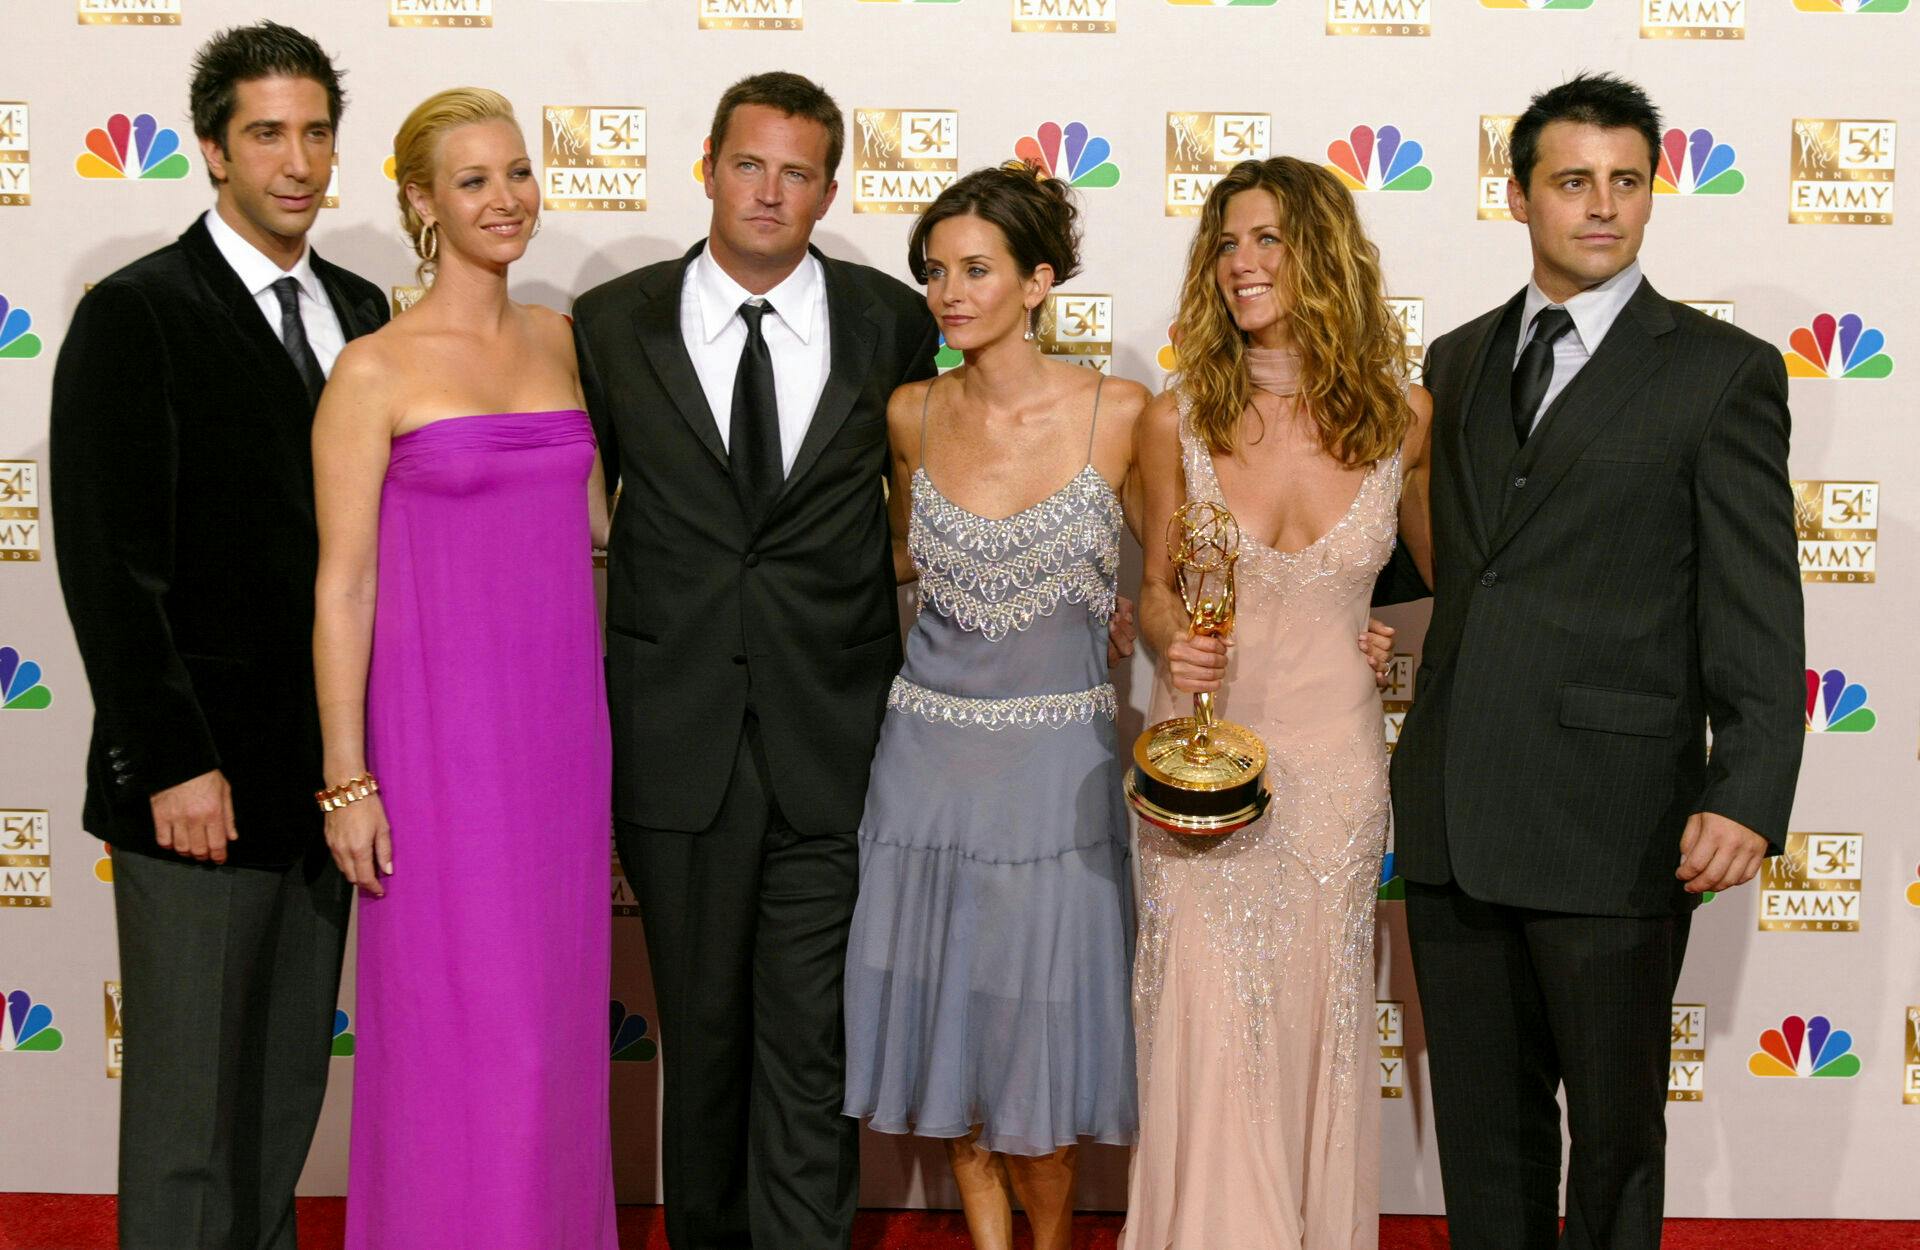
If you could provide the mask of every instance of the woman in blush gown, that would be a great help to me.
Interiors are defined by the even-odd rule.
[[[459,89],[429,98],[403,124],[394,145],[404,221],[435,281],[420,303],[341,356],[316,416],[314,443],[321,548],[315,647],[327,780],[350,800],[327,815],[327,839],[341,870],[358,886],[357,1027],[347,1242],[349,1250],[616,1250],[607,1099],[610,912],[605,895],[611,759],[590,551],[606,528],[605,494],[565,317],[507,299],[507,273],[537,227],[538,183],[508,101],[490,91]]]
[[[1220,691],[1220,714],[1257,732],[1269,751],[1270,806],[1260,820],[1226,836],[1179,835],[1139,823],[1140,933],[1134,990],[1142,1117],[1122,1244],[1127,1250],[1368,1250],[1378,1238],[1378,1094],[1372,1061],[1374,905],[1389,816],[1385,746],[1374,671],[1354,651],[1376,576],[1401,538],[1424,570],[1430,557],[1424,499],[1429,398],[1405,383],[1404,336],[1384,300],[1376,254],[1362,232],[1350,193],[1324,168],[1287,157],[1239,164],[1208,195],[1191,248],[1178,315],[1176,384],[1149,407],[1139,428],[1146,533],[1159,535],[1182,500],[1210,500],[1233,512],[1241,532],[1233,642],[1191,637],[1162,543],[1146,543],[1141,630],[1161,659],[1148,723],[1189,712],[1194,691]]]

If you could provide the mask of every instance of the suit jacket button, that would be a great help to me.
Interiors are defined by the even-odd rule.
[[[746,567],[750,568],[757,567],[760,561],[760,557],[757,553],[751,552],[745,556],[744,563]]]
[[[1492,570],[1488,570],[1483,573],[1480,579],[1480,585],[1483,587],[1491,587],[1495,585],[1498,579],[1498,574]]]
[[[1523,476],[1518,476],[1513,481],[1514,488],[1524,488],[1527,483],[1527,477]]]
[[[743,666],[747,663],[747,656],[744,654],[734,654],[731,658],[733,664]]]

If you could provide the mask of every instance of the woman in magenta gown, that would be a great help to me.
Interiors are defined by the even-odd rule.
[[[355,1071],[347,1243],[351,1250],[616,1250],[607,1102],[610,911],[606,890],[610,748],[592,574],[592,544],[606,530],[602,478],[564,317],[507,300],[506,274],[537,226],[538,185],[509,105],[494,93],[462,88],[428,99],[404,123],[394,145],[405,224],[435,282],[420,303],[340,359],[313,428],[321,554],[315,646],[328,785],[354,797],[327,815],[328,842],[342,871],[359,886]]]

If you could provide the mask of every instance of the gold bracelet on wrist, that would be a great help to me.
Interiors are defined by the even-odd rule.
[[[336,785],[316,792],[314,798],[323,813],[334,811],[379,792],[378,782],[369,771]]]

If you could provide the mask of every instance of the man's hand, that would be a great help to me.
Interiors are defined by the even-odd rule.
[[[157,844],[182,856],[205,862],[224,864],[227,858],[227,844],[237,839],[230,788],[223,774],[217,769],[150,795]]]
[[[1134,602],[1123,596],[1116,596],[1115,608],[1109,622],[1108,663],[1110,668],[1117,667],[1121,661],[1133,654],[1137,633]]]
[[[1718,892],[1744,884],[1754,877],[1770,848],[1764,838],[1736,821],[1712,812],[1698,812],[1689,818],[1680,843],[1681,862],[1675,874],[1689,893]]]
[[[1388,684],[1393,654],[1393,640],[1396,630],[1375,618],[1369,618],[1367,631],[1358,637],[1359,648],[1375,672],[1377,688],[1384,690]]]

